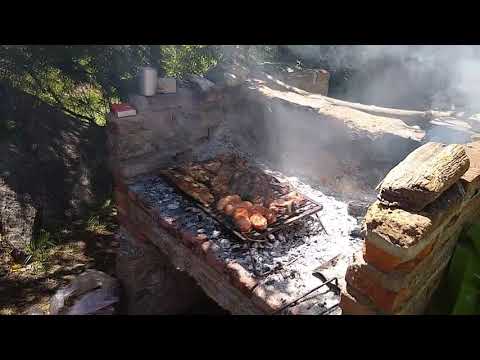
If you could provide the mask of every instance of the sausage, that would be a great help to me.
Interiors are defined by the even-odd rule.
[[[233,213],[233,218],[236,219],[242,217],[249,218],[250,216],[249,210],[247,208],[241,207],[239,207],[235,209]]]
[[[242,202],[234,203],[235,204],[230,203],[226,205],[224,211],[226,215],[231,216],[232,216],[236,208],[243,207],[241,208],[251,209],[253,206],[253,204],[247,201],[240,201]]]
[[[241,231],[239,232],[247,232],[251,231],[252,227],[252,223],[250,221],[248,217],[240,216],[235,219],[235,223],[236,227]]]
[[[217,204],[217,210],[220,211],[224,210],[227,204],[233,204],[241,201],[241,200],[240,196],[236,195],[230,195],[220,199]]]
[[[263,216],[258,213],[254,213],[249,219],[253,228],[259,231],[262,231],[266,229],[267,227],[267,219]]]
[[[233,215],[233,213],[236,207],[235,208],[235,204],[227,204],[224,209],[225,214],[229,216]]]
[[[267,219],[267,223],[270,224],[274,223],[277,220],[276,213],[274,210],[265,208],[265,207],[256,205],[258,206],[254,206],[252,210],[252,215],[256,213],[260,214],[261,215]]]

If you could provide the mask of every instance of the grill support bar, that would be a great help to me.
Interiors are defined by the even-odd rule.
[[[326,281],[325,281],[321,284],[315,287],[303,295],[291,301],[279,309],[273,312],[272,315],[273,315],[277,314],[290,307],[297,305],[301,299],[302,299],[324,286],[328,286],[330,284],[334,286],[335,290],[340,291],[340,289],[338,286],[338,279],[335,277],[331,279]],[[326,310],[331,310],[334,306]],[[325,313],[326,312],[322,312],[321,314]]]

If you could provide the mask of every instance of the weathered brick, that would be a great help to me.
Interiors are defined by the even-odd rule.
[[[395,312],[408,298],[411,294],[410,289],[403,289],[398,292],[394,292],[384,288],[378,280],[369,276],[371,274],[365,272],[359,273],[359,269],[358,266],[349,266],[345,277],[348,284],[370,299],[375,305],[377,307],[385,312],[390,313]]]
[[[395,267],[395,270],[406,272],[410,272],[424,259],[431,253],[434,246],[435,239],[433,242],[429,244],[413,259],[409,261],[405,262],[402,263]]]
[[[387,272],[393,271],[398,265],[402,263],[402,259],[391,254],[377,247],[371,242],[366,242],[364,248],[364,257],[366,261],[382,271]]]
[[[253,288],[257,285],[257,281],[252,277],[248,271],[243,268],[239,263],[233,261],[226,264],[226,270],[230,276],[230,280],[234,286],[235,286],[245,294],[250,296]]]
[[[383,205],[376,201],[368,210],[365,218],[366,232],[367,230],[366,240],[374,243],[377,247],[381,247],[391,249],[393,254],[397,252],[404,252],[411,247],[417,244],[422,240],[424,241],[433,231],[433,220],[422,214],[416,214],[400,209],[393,209]]]
[[[193,233],[189,231],[179,230],[181,236],[180,236],[182,240],[186,245],[196,253],[199,254],[203,254],[201,246],[206,242],[208,243],[208,239],[206,235],[204,234],[193,234]]]
[[[374,309],[370,306],[360,302],[359,300],[351,295],[347,289],[346,291],[342,291],[340,299],[340,303],[339,305],[342,310],[342,315],[377,315]]]
[[[220,249],[216,244],[210,241],[202,243],[201,247],[204,254],[206,262],[218,272],[222,274],[227,272],[227,265],[225,261],[218,255]]]
[[[428,305],[433,294],[439,285],[446,268],[446,267],[439,269],[428,279],[424,282],[424,286],[417,290],[409,300],[403,304],[401,308],[396,311],[396,314],[401,315],[418,315],[423,313]]]
[[[412,268],[431,251],[432,245],[445,228],[457,222],[464,198],[461,189],[455,184],[422,212],[414,213],[399,209],[393,209],[376,202],[370,207],[365,218],[366,236],[366,259],[383,271],[391,271],[402,263],[407,269]]]
[[[261,284],[260,284],[255,287],[252,293],[252,302],[263,311],[267,314],[271,314],[281,309],[290,299],[286,294],[283,294],[277,291],[273,291],[269,290]]]
[[[414,289],[421,285],[421,283],[427,280],[431,274],[439,268],[445,267],[448,263],[454,247],[458,239],[458,234],[462,228],[457,228],[455,232],[450,231],[435,242],[433,250],[423,260],[419,261],[413,269],[409,269],[406,272],[404,267],[400,266],[390,272],[383,272],[369,263],[361,261],[361,256],[357,256],[357,260],[352,266],[358,267],[359,276],[365,276],[373,278],[385,288],[392,291],[397,292],[403,288]]]

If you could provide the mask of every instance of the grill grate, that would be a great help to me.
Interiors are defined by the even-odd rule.
[[[261,242],[265,242],[269,240],[268,236],[295,224],[306,217],[317,213],[323,209],[323,206],[300,192],[289,185],[287,192],[285,185],[279,180],[273,176],[269,175],[272,179],[271,184],[274,195],[277,199],[281,199],[287,196],[288,192],[295,191],[302,196],[305,200],[302,205],[294,209],[291,213],[278,215],[276,222],[268,226],[266,230],[262,232],[251,230],[250,232],[242,233],[236,230],[231,218],[222,212],[217,210],[216,207],[210,207],[206,206],[185,192],[169,179],[164,179],[174,186],[177,190],[196,204],[196,206],[205,212],[236,237],[243,241]]]

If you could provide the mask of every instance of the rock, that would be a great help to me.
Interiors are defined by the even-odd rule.
[[[222,239],[220,242],[220,243],[222,246],[223,247],[230,247],[230,241],[226,239]]]
[[[361,227],[360,226],[356,226],[355,228],[350,231],[350,236],[351,236],[355,238],[361,238],[364,234]]]
[[[200,91],[205,92],[212,88],[212,87],[216,85],[211,81],[200,76],[192,74],[188,75],[187,74],[186,80],[187,80],[193,83]]]
[[[15,137],[3,133],[0,142],[0,217],[0,232],[1,240],[6,242],[19,251],[26,252],[26,248],[40,229],[54,229],[60,224],[78,219],[86,214],[90,207],[104,202],[111,189],[111,177],[106,162],[106,145],[105,128],[69,116],[29,95],[13,89],[5,87],[1,98],[11,105],[0,110],[0,118],[7,116],[15,118]],[[37,144],[33,150],[30,144]]]
[[[179,204],[177,203],[174,203],[167,205],[167,208],[171,210],[174,210],[179,208]]]
[[[350,201],[348,204],[347,210],[350,215],[357,218],[362,217],[364,217],[371,203],[355,200],[354,201]]]
[[[330,75],[327,70],[319,69],[306,69],[306,70],[290,72],[285,72],[282,77],[284,82],[289,85],[312,93],[319,94],[326,96],[328,95],[328,92]]]
[[[90,269],[81,274],[73,280],[71,284],[65,287],[60,288],[52,298],[50,302],[50,307],[49,311],[50,315],[58,315],[62,314],[69,315],[95,315],[100,311],[103,315],[107,309],[113,310],[112,305],[118,303],[119,299],[118,295],[119,285],[117,280],[102,272]]]
[[[34,227],[37,216],[37,211],[30,196],[17,195],[0,177],[0,239],[8,244],[11,249],[11,255],[15,262],[23,264],[26,259],[26,253],[28,246],[33,239],[34,235]]]

